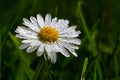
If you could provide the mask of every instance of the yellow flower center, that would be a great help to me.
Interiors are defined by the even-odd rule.
[[[45,27],[43,27],[40,31],[39,35],[41,40],[42,41],[46,43],[46,42],[49,43],[57,41],[58,37],[58,32],[55,28],[47,26]]]

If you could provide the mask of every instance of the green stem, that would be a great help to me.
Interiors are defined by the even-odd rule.
[[[58,12],[58,0],[56,0],[56,4],[55,11],[55,16],[57,16]]]
[[[82,71],[81,78],[81,80],[85,80],[85,74],[88,62],[88,58],[85,58]]]
[[[94,70],[93,80],[97,80],[97,76],[96,67]]]
[[[55,78],[53,70],[51,69],[52,67],[52,65],[48,58],[48,55],[46,51],[45,50],[46,60],[47,58],[47,63],[50,74],[50,80],[55,80]]]
[[[38,77],[40,72],[43,65],[43,62],[41,65],[41,60],[40,60],[36,69],[34,75],[33,74],[32,80],[37,80]]]
[[[55,16],[57,16],[58,12],[58,6],[56,4],[55,11]]]
[[[85,33],[85,34],[87,37],[89,41],[93,55],[95,58],[98,54],[98,51],[97,50],[94,42],[92,38],[91,37],[90,32],[87,25],[84,15],[82,9],[82,2],[79,2],[78,7],[79,7],[78,10],[79,8],[79,13],[81,21],[82,21],[83,27],[82,27]],[[100,80],[102,80],[102,75],[101,68],[99,62],[99,57],[97,57],[95,61],[95,67],[97,70]]]
[[[90,31],[88,29],[87,24],[85,18],[83,14],[82,7],[82,3],[79,3],[79,7],[80,11],[79,12],[81,19],[81,20],[83,24],[83,28],[85,32],[86,36],[87,36],[90,43],[90,45],[92,49],[93,55],[94,57],[97,56],[97,52],[98,53],[95,47],[94,41],[92,39],[90,35]]]

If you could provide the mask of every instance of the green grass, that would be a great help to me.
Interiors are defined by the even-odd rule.
[[[120,57],[120,5],[119,7],[120,1],[118,0],[113,0],[115,1],[109,0],[63,0],[28,0],[30,1],[24,0],[3,0],[1,1],[0,2],[0,79],[3,80],[120,80],[120,63],[119,65]],[[78,30],[82,31],[79,37],[81,40],[81,45],[79,46],[79,50],[76,50],[78,56],[77,58],[72,55],[68,58],[67,58],[60,54],[57,54],[57,61],[54,65],[49,62],[45,61],[43,56],[39,57],[36,56],[36,52],[30,53],[32,54],[27,54],[25,50],[19,50],[19,46],[21,45],[21,40],[15,37],[16,33],[15,32],[15,28],[16,30],[17,26],[22,25],[22,18],[28,18],[28,20],[30,16],[35,16],[40,13],[44,17],[46,13],[50,13],[53,17],[57,17],[60,19],[68,19],[70,22],[70,26],[73,25],[77,25],[77,30]]]

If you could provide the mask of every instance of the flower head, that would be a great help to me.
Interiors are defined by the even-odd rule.
[[[73,54],[73,55],[77,57],[77,55],[75,51],[75,49],[78,49],[77,45],[80,45],[81,43],[80,39],[76,38],[77,37],[79,36],[80,32],[75,30],[76,26],[70,26],[69,28],[69,21],[67,20],[61,19],[57,19],[56,17],[52,19],[50,14],[46,14],[45,19],[44,21],[43,17],[39,14],[37,14],[37,18],[33,17],[30,17],[30,20],[23,18],[23,24],[27,27],[18,26],[18,28],[14,31],[18,34],[15,35],[19,38],[23,39],[22,41],[22,45],[18,48],[22,49],[26,49],[26,52],[29,53],[30,53],[36,50],[36,52],[37,56],[41,56],[43,53],[46,60],[47,57],[53,63],[55,63],[57,59],[56,53],[60,52],[61,53],[66,57],[68,57],[70,56],[69,52]],[[46,55],[45,53],[46,51]]]

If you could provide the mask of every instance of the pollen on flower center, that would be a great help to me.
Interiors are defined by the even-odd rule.
[[[46,42],[55,42],[58,38],[58,32],[55,28],[47,26],[45,27],[44,27],[41,29],[39,34],[41,41]]]

